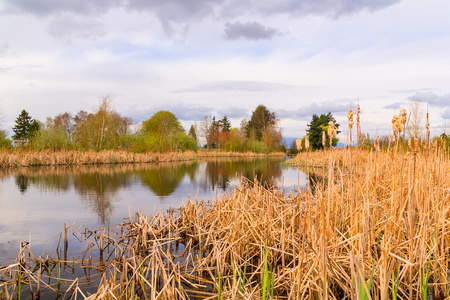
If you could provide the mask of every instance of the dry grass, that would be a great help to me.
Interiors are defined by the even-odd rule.
[[[192,151],[184,152],[162,153],[134,153],[126,151],[117,151],[107,150],[98,152],[92,151],[83,152],[77,151],[63,151],[59,152],[49,151],[0,151],[0,167],[5,168],[26,167],[30,166],[83,165],[109,164],[120,163],[145,163],[158,162],[181,161],[196,159],[196,153]]]
[[[277,152],[266,154],[266,153],[244,152],[228,152],[224,151],[206,150],[198,150],[197,153],[198,157],[206,157],[204,158],[213,157],[243,157],[241,158],[250,157],[262,157],[271,156],[282,157],[286,156],[286,153],[282,152]]]
[[[258,184],[245,181],[229,195],[223,195],[211,202],[187,201],[179,210],[147,216],[139,212],[120,226],[115,234],[109,233],[104,229],[92,233],[86,255],[73,264],[88,269],[98,270],[96,291],[90,295],[82,289],[86,278],[72,279],[59,288],[70,297],[94,299],[184,299],[193,296],[215,299],[391,299],[410,299],[425,298],[428,290],[442,298],[450,296],[449,266],[450,240],[450,159],[437,148],[408,154],[399,151],[383,152],[370,152],[361,150],[302,153],[291,163],[302,165],[309,174],[316,168],[322,174],[314,186],[285,196],[278,190],[266,188]],[[23,244],[15,264],[2,268],[3,280],[0,290],[1,298],[10,298],[18,292],[18,282],[34,293],[48,282],[41,278],[43,273],[56,279],[56,272],[47,270],[67,260],[55,258],[35,258]],[[56,289],[56,284],[46,288]]]
[[[92,151],[83,152],[77,151],[62,151],[58,152],[50,151],[34,151],[12,150],[0,150],[0,168],[11,168],[35,166],[56,166],[79,165],[119,164],[126,163],[140,163],[169,162],[194,160],[198,157],[263,157],[268,155],[249,152],[244,153],[217,151],[212,151],[200,150],[197,152],[192,151],[165,153],[135,153],[127,151],[119,151],[107,150],[98,152]],[[284,153],[271,153],[270,156],[284,156]]]

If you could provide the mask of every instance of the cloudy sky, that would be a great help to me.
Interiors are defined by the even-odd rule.
[[[302,137],[313,114],[332,112],[340,123],[346,127],[346,111],[356,108],[358,100],[361,106],[362,131],[374,135],[377,130],[380,135],[389,134],[391,117],[402,107],[406,108],[410,99],[419,99],[427,103],[431,118],[432,135],[438,135],[450,124],[450,93],[450,1],[444,0],[141,0],[0,0],[0,105],[4,114],[2,128],[9,130],[22,109],[26,109],[32,117],[41,121],[67,111],[73,114],[80,110],[93,111],[103,95],[111,95],[117,110],[137,123],[149,118],[158,110],[171,110],[187,128],[207,115],[228,116],[237,128],[242,118],[248,119],[257,105],[262,104],[277,114],[285,137]]]

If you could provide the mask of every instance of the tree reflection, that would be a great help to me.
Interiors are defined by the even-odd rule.
[[[187,173],[191,179],[192,177],[198,167],[197,163],[190,162],[184,163],[161,163],[154,165],[150,168],[143,170],[138,171],[138,175],[142,183],[149,188],[158,196],[169,196],[176,191],[176,190]]]
[[[26,176],[22,174],[20,174],[15,177],[15,182],[18,187],[20,192],[23,194],[25,193],[28,188],[29,182],[29,178]]]
[[[73,178],[74,182],[74,188],[81,197],[81,200],[87,204],[98,216],[101,224],[107,224],[109,221],[114,209],[113,202],[117,200],[116,192],[127,185],[131,174],[117,171],[112,167],[103,169],[101,173],[97,170],[93,172],[81,172],[74,174]]]
[[[134,164],[91,166],[51,167],[31,168],[22,169],[10,174],[0,174],[0,178],[4,176],[15,176],[15,182],[20,192],[25,193],[30,185],[38,187],[45,190],[66,192],[72,189],[80,196],[82,203],[86,204],[98,217],[101,224],[107,224],[114,211],[114,202],[118,201],[117,194],[119,190],[129,186],[134,182],[139,181],[156,195],[162,197],[170,196],[177,191],[185,178],[194,189],[200,187],[206,190],[215,190],[216,187],[223,190],[227,190],[227,184],[233,181],[238,181],[242,176],[252,180],[256,179],[267,186],[273,186],[282,175],[282,171],[279,159],[243,159],[217,158],[198,162],[172,162],[148,164]]]
[[[282,172],[279,159],[241,159],[237,160],[223,159],[216,159],[206,161],[206,168],[202,184],[204,188],[210,187],[214,190],[216,186],[220,189],[224,190],[227,188],[227,184],[234,180],[244,177],[250,180],[256,179],[264,185],[271,187],[276,184],[277,179],[281,178]]]

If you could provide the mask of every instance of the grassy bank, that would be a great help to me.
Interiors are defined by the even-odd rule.
[[[84,152],[80,151],[27,151],[18,149],[16,150],[0,150],[0,167],[5,168],[27,167],[32,166],[83,165],[114,164],[131,163],[175,162],[180,161],[194,160],[200,157],[263,157],[268,155],[266,154],[248,152],[242,153],[233,152],[211,151],[200,150],[196,152],[192,151],[164,153],[135,153],[127,151],[120,151],[106,150],[97,152],[95,151],[88,151]],[[273,153],[272,155],[280,156],[285,153]]]
[[[265,188],[256,183],[245,181],[229,195],[225,194],[210,202],[188,200],[177,210],[150,215],[139,212],[118,227],[115,233],[102,229],[83,234],[73,229],[74,233],[89,240],[86,252],[73,260],[65,258],[63,245],[51,259],[32,255],[27,245],[23,245],[15,263],[2,268],[1,298],[20,292],[27,295],[32,291],[55,289],[69,297],[76,294],[79,298],[99,299],[130,298],[137,299],[186,299],[191,296],[215,299],[396,299],[426,299],[429,294],[441,299],[450,296],[450,234],[450,159],[438,149],[408,153],[399,151],[373,152],[353,150],[301,154],[290,163],[305,166],[306,173],[314,168],[305,162],[314,161],[322,170],[321,180],[315,182],[313,192],[308,188],[284,196],[279,190]],[[95,271],[95,289],[89,298],[85,289],[86,277],[62,279],[59,271],[66,262],[68,275],[72,267]]]

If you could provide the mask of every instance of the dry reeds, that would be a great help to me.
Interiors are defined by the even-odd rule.
[[[450,297],[449,267],[450,233],[450,161],[436,145],[436,151],[426,155],[416,141],[413,154],[403,155],[398,152],[380,152],[376,155],[366,150],[352,151],[352,159],[343,151],[302,153],[290,162],[305,167],[311,178],[311,184],[307,188],[287,195],[276,189],[264,187],[255,182],[243,181],[238,188],[209,202],[188,199],[178,210],[148,216],[139,212],[122,224],[115,233],[98,230],[85,237],[89,245],[85,256],[74,263],[96,274],[96,289],[89,296],[84,287],[85,281],[82,277],[71,281],[59,278],[57,265],[62,260],[37,258],[23,245],[16,262],[1,269],[3,282],[0,296],[7,297],[18,292],[18,281],[27,285],[26,292],[44,290],[46,281],[37,279],[45,274],[55,280],[49,286],[55,290],[59,281],[61,292],[93,299],[187,299],[194,296],[215,299],[412,299],[419,295],[423,299],[430,293],[440,297]],[[317,165],[323,166],[322,173],[315,169]]]
[[[135,153],[126,151],[108,150],[98,152],[92,151],[85,152],[75,151],[61,151],[57,152],[51,151],[23,151],[19,150],[15,151],[0,150],[0,168],[11,168],[37,166],[58,166],[81,165],[121,164],[126,163],[142,163],[165,162],[170,162],[194,160],[198,157],[261,157],[269,155],[267,154],[256,153],[248,152],[244,153],[217,151],[204,151],[200,150],[197,152],[192,151],[163,153]],[[269,156],[284,156],[286,153],[270,153]]]

